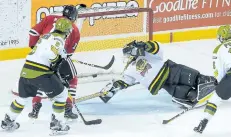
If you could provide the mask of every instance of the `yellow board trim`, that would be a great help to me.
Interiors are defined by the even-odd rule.
[[[154,33],[153,37],[155,41],[157,41],[163,43],[177,42],[194,40],[207,39],[212,39],[216,38],[216,33],[217,29],[215,28],[210,28],[212,29],[191,30],[184,31],[178,32],[168,32],[160,34],[156,34]],[[147,40],[147,36],[133,36],[135,37],[122,38],[118,38],[102,40],[96,40],[84,42],[80,42],[79,44],[76,52],[93,51],[97,50],[101,50],[117,48],[121,48],[125,45],[119,45],[115,43],[120,43],[129,42],[135,40]],[[32,50],[28,47],[23,47],[25,48],[16,48],[0,50],[0,61],[5,60],[20,59],[25,58],[28,53]]]
[[[39,68],[46,70],[49,70],[49,68],[38,65],[33,63],[27,62],[25,64]]]

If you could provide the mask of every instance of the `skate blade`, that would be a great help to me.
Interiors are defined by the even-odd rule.
[[[37,119],[35,118],[29,118],[29,120],[32,124],[36,124],[35,123]]]
[[[51,133],[48,135],[53,136],[65,135],[68,134],[68,131],[61,131],[51,130]]]
[[[3,127],[2,125],[2,129],[7,132],[13,132],[19,128],[20,126],[18,123],[16,124],[12,127]]]
[[[76,123],[78,120],[79,119],[75,119],[65,118],[65,123],[72,124],[72,123]]]

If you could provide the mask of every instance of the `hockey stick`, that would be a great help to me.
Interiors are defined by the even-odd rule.
[[[106,93],[107,95],[109,91],[104,91],[104,89],[101,90],[101,91],[88,95],[78,98],[75,99],[76,104],[77,103],[81,102],[95,98],[106,95]],[[134,83],[134,84],[129,86],[129,87],[139,84],[139,82],[138,82]]]
[[[99,92],[85,96],[75,99],[76,104],[77,103],[88,100],[101,96],[105,95],[109,92],[108,91],[102,92],[101,91]]]
[[[179,113],[173,117],[167,120],[163,120],[162,124],[167,124],[174,120],[175,119],[179,117],[183,114],[190,110],[192,110],[192,108],[187,109],[189,108],[187,108],[185,109],[180,113]]]
[[[75,107],[78,113],[83,121],[85,125],[92,125],[101,124],[102,120],[103,119],[98,119],[87,121],[85,120],[82,114],[78,108],[76,104],[74,104]]]
[[[108,91],[104,91],[104,87],[101,91],[88,95],[75,99],[76,104],[77,103],[81,102],[95,98],[106,95],[110,92]],[[122,73],[121,74],[125,71],[128,66],[132,61],[134,58],[131,58],[126,65]],[[129,87],[139,84],[139,82],[137,82],[133,84],[129,86]],[[102,101],[105,103],[106,103],[103,99]]]
[[[208,82],[210,83],[200,84],[198,86],[198,98],[197,96],[198,103],[196,104],[201,104],[207,100],[212,96],[214,92],[213,92],[215,88],[215,85],[213,85],[213,82]],[[180,113],[176,115],[168,120],[163,120],[162,124],[167,124],[180,116],[188,111],[195,109],[201,108],[202,107],[206,105],[206,102],[205,104],[197,107],[195,107],[196,103],[192,108],[187,108],[185,109]]]
[[[101,66],[97,65],[84,62],[76,60],[71,60],[74,62],[89,66],[103,69],[108,70],[110,67],[111,69],[111,67],[113,64],[115,59],[114,54],[110,61],[106,66]]]
[[[173,117],[167,120],[163,120],[162,124],[167,124],[174,120],[175,119],[179,117],[185,113],[191,110],[197,109],[205,106],[207,104],[202,105],[197,107],[186,108],[180,113],[179,113]]]

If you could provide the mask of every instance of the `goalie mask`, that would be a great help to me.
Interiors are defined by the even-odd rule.
[[[145,56],[145,54],[144,47],[139,47],[137,46],[137,42],[135,41],[133,41],[123,47],[123,55],[127,57],[134,56],[132,57]]]
[[[231,39],[231,29],[230,25],[224,25],[226,26],[221,26],[218,28],[217,35],[217,39],[222,43],[227,40],[230,39]]]
[[[122,50],[123,52],[124,59],[124,63],[127,62],[135,61],[139,56],[145,56],[145,53],[144,48],[139,47],[138,49],[137,46],[138,48],[137,43],[136,41],[133,41],[129,43],[124,46]]]

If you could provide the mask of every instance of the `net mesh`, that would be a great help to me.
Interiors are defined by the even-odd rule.
[[[145,41],[151,39],[152,39],[152,33],[149,33],[152,31],[152,27],[149,26],[150,19],[148,15],[153,12],[150,9],[146,8],[122,7],[105,7],[107,8],[102,8],[80,9],[79,12],[79,19],[84,20],[81,29],[81,41],[80,45],[77,50],[80,51],[89,51],[109,49],[123,47],[127,43],[133,40],[141,40]]]

